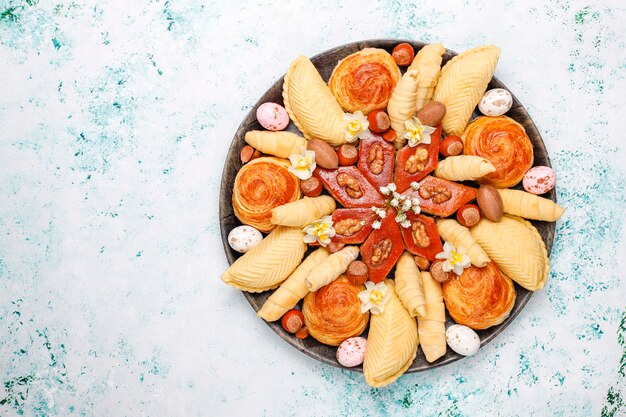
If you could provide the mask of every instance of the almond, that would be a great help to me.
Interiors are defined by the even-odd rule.
[[[313,138],[308,141],[307,145],[307,149],[315,152],[315,158],[316,164],[323,168],[330,169],[334,169],[338,168],[338,158],[337,154],[331,146],[326,142],[322,140]]]
[[[420,120],[423,125],[434,127],[438,125],[446,114],[446,108],[444,104],[440,102],[436,101],[431,101],[418,111],[416,116]]]
[[[495,222],[499,222],[503,214],[503,203],[501,197],[496,188],[490,185],[481,185],[477,193],[476,199],[482,213],[487,219]]]

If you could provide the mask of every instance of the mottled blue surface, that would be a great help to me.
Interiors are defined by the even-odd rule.
[[[303,2],[149,1],[104,0],[91,3],[35,0],[0,0],[0,393],[0,416],[55,416],[349,416],[358,415],[403,416],[626,416],[626,285],[624,281],[625,133],[626,9],[622,1],[379,1],[321,1],[305,6]],[[496,74],[527,107],[543,136],[558,176],[558,201],[568,209],[557,225],[550,280],[502,335],[475,356],[432,371],[404,376],[395,385],[377,390],[366,387],[361,375],[319,364],[286,344],[255,316],[240,292],[224,285],[218,278],[227,265],[220,242],[217,209],[221,169],[233,132],[255,101],[299,54],[312,55],[352,40],[393,37],[440,41],[457,51],[482,43],[496,43],[502,50]]]

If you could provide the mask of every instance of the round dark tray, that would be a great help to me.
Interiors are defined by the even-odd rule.
[[[241,255],[230,248],[227,239],[228,233],[235,227],[241,224],[234,214],[231,201],[235,176],[242,165],[239,156],[241,148],[245,145],[244,139],[245,131],[262,129],[256,119],[256,110],[263,102],[274,102],[283,104],[282,91],[283,78],[281,76],[259,100],[244,119],[233,138],[224,166],[221,184],[219,209],[220,213],[220,229],[225,253],[230,265]],[[384,49],[391,53],[393,47],[399,43],[406,42],[412,44],[416,51],[422,48],[426,43],[397,39],[377,39],[351,43],[334,48],[314,56],[311,60],[326,82],[338,61],[350,54],[368,47],[374,47]],[[328,364],[341,367],[335,358],[336,348],[322,344],[310,337],[303,340],[298,339],[284,331],[279,322],[267,323],[283,340],[311,357]],[[538,165],[551,166],[547,152],[540,134],[526,110],[513,95],[513,105],[507,115],[523,125],[532,142],[534,150],[534,166]],[[490,342],[510,324],[529,301],[533,293],[515,284],[517,295],[514,307],[510,315],[502,324],[477,332],[480,337],[482,346]],[[427,362],[420,348],[417,357],[407,372],[418,372],[451,363],[464,357],[449,349],[443,357],[432,363]],[[549,253],[554,239],[555,226],[553,222],[533,221],[544,241]],[[255,311],[259,310],[272,291],[257,294],[244,292],[244,295]],[[493,77],[487,88],[507,88],[497,78]],[[453,51],[447,50],[443,58],[443,64],[458,54]],[[544,196],[556,202],[556,192],[553,190]],[[291,122],[286,130],[299,132]],[[448,314],[446,326],[455,324]],[[349,369],[362,371],[362,366]],[[473,118],[480,114],[475,111]]]

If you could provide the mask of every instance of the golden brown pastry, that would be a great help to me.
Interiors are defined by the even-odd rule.
[[[257,313],[258,316],[269,322],[280,319],[286,312],[294,307],[309,291],[303,281],[306,277],[319,263],[328,258],[329,254],[325,248],[319,248],[306,257],[305,259],[266,301],[262,307]]]
[[[419,50],[407,71],[415,70],[419,73],[418,84],[416,95],[416,110],[419,110],[431,101],[436,86],[440,75],[442,59],[445,49],[441,43],[426,45]]]
[[[489,160],[478,156],[470,155],[460,155],[456,156],[450,156],[438,162],[434,176],[452,181],[460,181],[475,180],[495,171],[495,168]]]
[[[365,114],[377,109],[385,109],[396,84],[401,79],[401,72],[394,59],[389,53],[384,50],[376,48],[366,48],[348,56],[339,62],[333,71],[329,80],[329,87],[342,108],[351,113],[359,110]]]
[[[534,157],[532,144],[522,125],[507,116],[490,117],[482,115],[470,123],[462,134],[462,139],[464,143],[464,154],[480,156],[490,161],[497,170],[478,179],[479,182],[489,184],[499,188],[506,188],[516,185],[523,178],[525,173],[532,167]]]
[[[507,276],[526,289],[533,291],[543,288],[548,277],[550,266],[548,254],[544,242],[535,227],[527,221],[519,217],[508,215],[503,216],[498,223],[483,218],[469,230],[478,243],[503,272]]]
[[[234,212],[238,219],[243,223],[254,227],[263,232],[269,232],[276,226],[271,223],[271,210],[276,207],[299,199],[301,195],[299,181],[295,176],[288,171],[289,163],[288,161],[270,157],[262,157],[253,160],[242,167],[237,174],[233,189],[232,200]]]
[[[444,241],[448,242],[457,248],[461,247],[465,248],[472,264],[478,267],[483,267],[489,263],[490,261],[488,254],[482,249],[470,232],[469,229],[463,226],[454,219],[439,219],[437,222],[437,230],[439,234]]]
[[[446,354],[445,322],[446,320],[441,284],[433,278],[429,272],[425,271],[421,273],[426,301],[426,316],[422,318],[418,316],[418,332],[423,351],[428,362],[433,362]]]
[[[252,130],[245,133],[244,139],[249,145],[263,153],[282,158],[287,158],[293,154],[300,154],[302,147],[307,148],[307,140],[304,138],[294,133],[286,131],[264,131]]]
[[[461,276],[455,276],[442,284],[444,302],[451,317],[458,323],[476,330],[483,329],[502,323],[509,315],[515,303],[516,293],[512,280],[504,275],[494,263],[490,262],[486,267],[480,268],[473,266],[464,270]]]
[[[352,285],[344,275],[337,279],[314,292],[307,294],[304,299],[302,310],[306,326],[311,336],[322,343],[333,346],[337,346],[347,338],[358,336],[364,331],[369,319],[369,312],[361,313],[361,303],[357,296],[365,287],[361,285]]]
[[[299,228],[278,226],[256,246],[251,249],[233,263],[222,275],[222,281],[234,287],[249,292],[261,292],[276,288],[283,282],[300,263],[307,247],[303,240],[304,232]]]
[[[444,103],[446,107],[446,113],[442,121],[443,128],[447,135],[460,135],[463,131],[471,117],[472,113],[482,97],[493,75],[499,56],[499,48],[492,45],[476,47],[461,53],[453,58],[443,67],[432,99]]]
[[[271,214],[271,223],[278,225],[282,225],[296,227],[303,227],[321,218],[326,215],[332,214],[336,207],[335,200],[329,196],[322,195],[317,197],[307,197],[272,209]]]
[[[425,318],[426,312],[426,303],[421,275],[420,271],[415,262],[412,254],[406,251],[400,256],[396,264],[395,277],[395,290],[407,310],[412,317],[420,316]]]
[[[403,143],[407,141],[402,139],[405,129],[405,122],[413,117],[417,111],[416,104],[416,98],[419,78],[417,70],[407,70],[395,87],[393,91],[387,107],[387,112],[389,116],[391,128],[396,132],[397,137],[396,141]]]
[[[497,189],[502,199],[504,212],[510,214],[529,219],[554,222],[559,219],[566,209],[549,199],[519,190],[505,189]]]
[[[294,123],[307,139],[316,138],[323,140],[334,146],[339,146],[346,143],[346,123],[343,118],[344,112],[317,70],[311,61],[305,56],[301,56],[292,62],[284,78],[283,89],[283,97],[285,108]]]
[[[305,278],[305,285],[311,292],[316,291],[323,286],[328,284],[345,272],[352,261],[356,260],[359,254],[359,246],[347,246],[342,249],[332,254],[313,269]]]
[[[416,321],[407,311],[394,290],[394,281],[385,279],[385,283],[389,288],[391,296],[385,305],[382,313],[372,315],[367,341],[368,340],[363,367],[364,376],[367,384],[376,388],[390,384],[397,380],[412,364],[416,356],[419,343]]]

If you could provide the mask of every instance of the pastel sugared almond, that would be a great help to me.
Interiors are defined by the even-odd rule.
[[[338,166],[338,158],[337,154],[334,150],[328,143],[324,141],[319,139],[314,138],[307,141],[307,149],[315,152],[315,158],[316,164],[323,168],[330,169],[336,169]]]
[[[374,132],[378,133],[382,133],[389,129],[390,125],[390,119],[387,113],[382,110],[374,110],[368,114],[369,129]]]
[[[305,196],[312,197],[316,197],[320,195],[322,191],[323,187],[322,183],[315,177],[313,176],[308,179],[300,181],[300,187],[302,192]]]
[[[438,125],[446,114],[446,107],[443,103],[436,101],[432,101],[427,103],[424,107],[417,112],[417,117],[423,125],[434,127]]]
[[[369,271],[367,266],[364,262],[360,261],[352,261],[349,265],[346,271],[346,276],[350,282],[354,285],[360,285],[364,284],[367,280],[369,275]]]
[[[348,144],[344,144],[339,147],[337,151],[338,159],[340,165],[345,166],[354,165],[358,160],[358,152],[357,148],[353,145]]]
[[[465,227],[471,227],[477,224],[481,218],[480,211],[479,207],[473,204],[466,204],[458,209],[456,217],[458,222]]]
[[[285,313],[281,319],[281,324],[284,330],[289,333],[294,334],[301,330],[304,325],[304,317],[301,311],[293,309]]]
[[[490,185],[482,184],[476,194],[476,200],[484,217],[495,222],[499,222],[503,215],[503,204],[502,199],[496,188]]]
[[[440,144],[440,152],[446,157],[452,156],[456,156],[461,154],[463,150],[463,143],[460,137],[454,135],[450,135],[443,139]]]
[[[436,260],[431,264],[430,269],[431,276],[437,281],[442,283],[448,281],[451,277],[452,272],[444,272],[443,267],[444,260]]]

